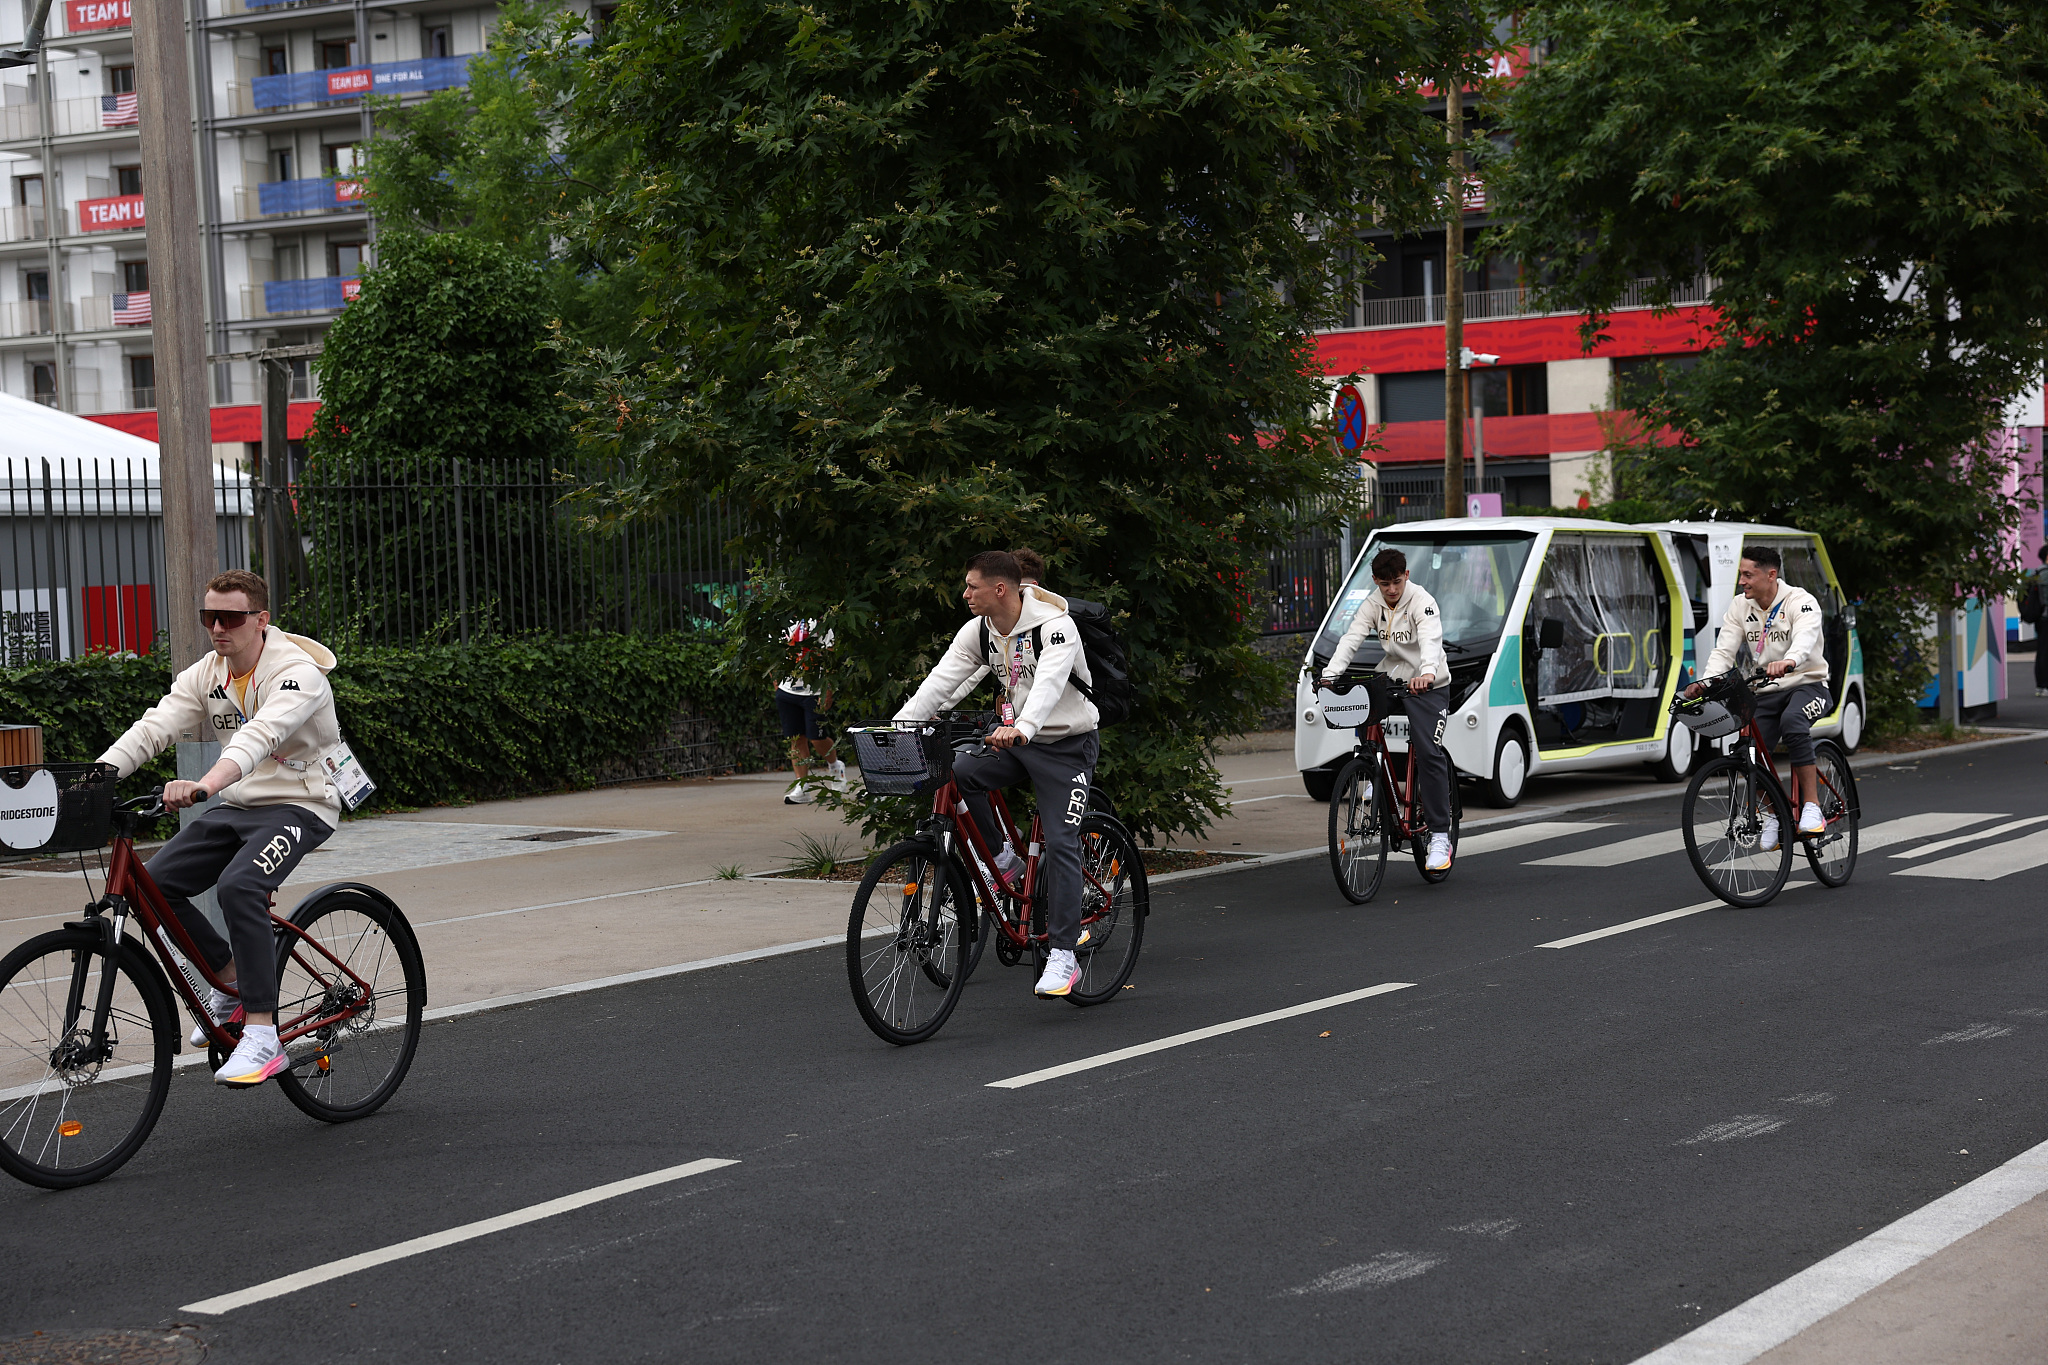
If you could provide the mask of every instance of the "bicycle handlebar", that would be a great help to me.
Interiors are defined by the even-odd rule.
[[[119,811],[147,817],[161,816],[167,812],[163,800],[165,787],[160,785],[154,788],[149,794],[129,799],[118,806]],[[210,799],[212,794],[203,785],[198,790],[200,804]]]

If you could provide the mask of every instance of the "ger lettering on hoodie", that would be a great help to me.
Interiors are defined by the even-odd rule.
[[[897,720],[922,721],[959,699],[985,676],[994,672],[1016,714],[1015,726],[1027,740],[1055,740],[1098,729],[1100,713],[1078,688],[1067,685],[1072,677],[1093,686],[1078,627],[1068,613],[1065,599],[1039,586],[1022,595],[1020,617],[1007,634],[988,626],[990,649],[985,657],[981,648],[983,617],[972,617],[961,627],[933,671],[896,716]],[[1034,647],[1034,631],[1043,653]]]

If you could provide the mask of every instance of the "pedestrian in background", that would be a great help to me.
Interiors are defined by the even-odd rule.
[[[815,620],[796,621],[785,634],[785,641],[795,652],[796,665],[792,675],[777,683],[776,704],[783,735],[789,739],[791,767],[795,778],[784,799],[786,805],[811,804],[817,797],[810,780],[814,764],[826,766],[827,780],[836,784],[844,781],[845,766],[834,754],[835,741],[824,737],[819,710],[830,710],[831,694],[820,695],[812,682],[818,651],[831,648],[835,639],[829,630],[818,636]]]
[[[2033,671],[2036,697],[2048,697],[2048,639],[2044,639],[2044,616],[2048,613],[2048,561],[2048,544],[2044,544],[2039,552],[2042,567],[2031,572],[2019,604],[2019,613],[2021,620],[2035,627],[2036,633]]]
[[[1045,568],[1045,563],[1038,553],[1027,547],[1020,547],[1010,552],[1017,562],[1022,573],[1020,584],[1022,588],[1035,589],[1039,587]]]

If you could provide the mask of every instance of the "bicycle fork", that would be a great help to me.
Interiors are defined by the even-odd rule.
[[[112,1004],[127,913],[126,903],[119,897],[110,895],[92,907],[88,919],[68,924],[67,928],[95,933],[100,939],[104,963],[96,993],[90,1032],[81,1038],[79,1024],[90,975],[91,951],[79,950],[74,957],[72,976],[66,999],[63,1036],[54,1044],[49,1064],[58,1071],[80,1069],[106,1060],[113,1051],[108,1037]],[[101,912],[108,907],[115,911],[111,919]]]

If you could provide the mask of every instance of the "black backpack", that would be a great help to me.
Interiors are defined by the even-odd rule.
[[[2028,624],[2041,624],[2043,614],[2043,587],[2040,578],[2036,576],[2024,589],[2018,605],[2018,613],[2020,620]]]
[[[1127,719],[1134,710],[1136,695],[1125,646],[1105,605],[1091,601],[1067,598],[1067,608],[1080,633],[1082,649],[1093,683],[1083,682],[1077,674],[1069,676],[1072,683],[1097,708],[1100,725],[1115,725]],[[980,636],[982,657],[987,660],[993,649],[990,625],[982,618]],[[1035,626],[1032,632],[1034,654],[1042,654],[1041,630]]]

